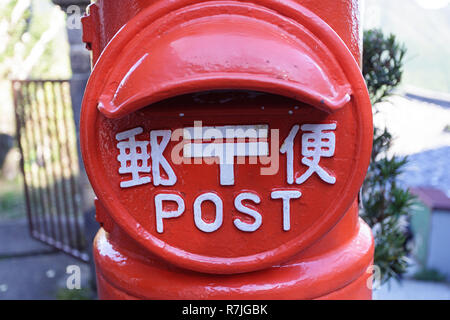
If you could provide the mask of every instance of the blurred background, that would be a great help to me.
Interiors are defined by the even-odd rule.
[[[90,0],[0,0],[0,299],[95,299],[95,280],[89,246],[98,227],[94,219],[93,194],[86,179],[80,158],[77,133],[81,100],[90,69],[90,56],[81,40],[81,17]],[[376,240],[374,299],[450,299],[450,170],[450,0],[365,0],[363,17],[364,33],[364,73],[372,99],[376,131],[372,163],[361,196],[361,215],[373,229]]]

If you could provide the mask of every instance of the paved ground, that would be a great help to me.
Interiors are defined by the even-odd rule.
[[[83,263],[62,253],[57,252],[45,245],[31,238],[28,234],[27,226],[25,221],[21,221],[9,222],[0,224],[0,300],[9,299],[56,299],[58,292],[61,293],[61,289],[66,289],[66,283],[69,276],[66,272],[66,268],[70,265],[78,265],[81,270],[81,281],[82,287],[88,287],[88,283],[90,278],[89,267]]]
[[[379,289],[374,291],[374,299],[379,300],[450,300],[450,283],[436,283],[406,279],[399,283],[395,281],[392,281],[388,284],[384,285]]]

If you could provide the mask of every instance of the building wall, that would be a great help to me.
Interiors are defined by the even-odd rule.
[[[431,223],[431,229],[429,249],[428,264],[428,268],[434,268],[438,270],[442,273],[446,275],[449,280],[450,278],[450,211],[435,210],[432,214]]]
[[[427,265],[428,254],[429,248],[431,216],[431,209],[427,205],[420,201],[416,202],[412,209],[411,220],[411,225],[412,231],[414,235],[414,246],[413,253],[414,257],[420,265],[421,268],[425,268]]]

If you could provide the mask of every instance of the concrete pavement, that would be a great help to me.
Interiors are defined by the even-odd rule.
[[[399,283],[394,280],[389,283],[384,285],[379,289],[374,291],[373,296],[375,300],[450,300],[450,283],[439,283],[413,280],[409,279],[406,279]]]
[[[81,287],[86,289],[90,280],[90,274],[88,265],[65,254],[59,252],[33,239],[29,236],[27,224],[23,219],[18,221],[4,222],[0,223],[0,300],[11,299],[37,299],[41,300],[56,299],[58,292],[62,289],[66,289],[66,282],[70,275],[65,272],[68,265],[76,265],[80,267],[81,273]]]

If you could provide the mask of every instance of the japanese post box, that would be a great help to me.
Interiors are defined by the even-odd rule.
[[[373,242],[370,230],[358,217],[356,199],[369,163],[373,130],[371,107],[366,88],[358,64],[346,45],[327,23],[296,1],[158,1],[144,8],[118,31],[98,57],[84,97],[81,125],[82,152],[86,170],[97,196],[97,218],[103,227],[96,238],[94,250],[100,298],[247,299],[370,298],[370,274],[366,272],[372,261]]]

